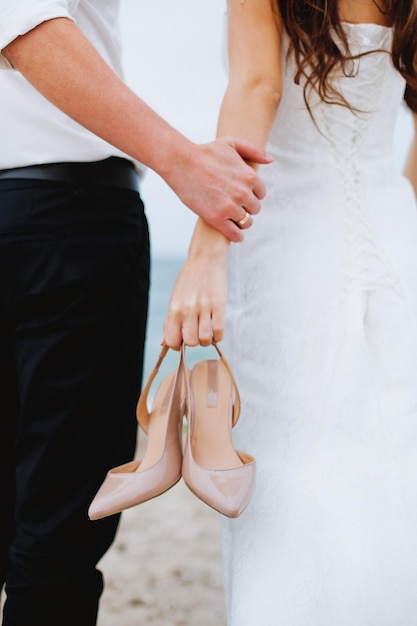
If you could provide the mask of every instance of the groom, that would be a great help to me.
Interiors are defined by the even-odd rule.
[[[119,515],[93,523],[88,520],[87,507],[109,468],[130,460],[134,454],[136,435],[135,407],[140,388],[148,299],[149,246],[146,219],[139,193],[140,174],[146,165],[158,173],[189,208],[236,243],[253,221],[244,216],[258,213],[265,186],[245,161],[270,162],[262,151],[232,137],[197,146],[164,121],[122,82],[116,25],[118,0],[0,0],[0,202],[0,375],[3,406],[0,437],[0,474],[2,478],[2,531],[0,535],[0,586],[7,590],[2,626],[95,626],[103,579],[96,565],[114,541]]]

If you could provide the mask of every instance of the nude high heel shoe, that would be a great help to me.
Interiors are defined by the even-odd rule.
[[[177,483],[181,477],[182,453],[182,422],[185,410],[185,398],[183,380],[182,353],[177,370],[166,377],[161,383],[156,393],[151,412],[148,411],[147,404],[149,391],[169,348],[164,346],[139,399],[137,406],[137,419],[143,431],[148,434],[147,446],[143,459],[127,463],[110,470],[90,505],[88,515],[91,520],[96,520],[122,511],[151,499],[165,492]]]
[[[256,463],[253,457],[243,452],[235,450],[232,440],[232,428],[238,421],[240,410],[240,399],[238,389],[229,365],[216,344],[212,343],[221,359],[201,361],[194,366],[190,379],[185,377],[188,427],[187,437],[183,456],[182,471],[183,478],[188,487],[197,497],[217,511],[230,518],[238,517],[248,505],[254,491]],[[182,346],[183,362],[185,367],[185,347]]]

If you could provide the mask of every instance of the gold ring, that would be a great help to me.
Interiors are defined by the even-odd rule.
[[[245,214],[243,218],[236,223],[240,226],[243,226],[248,220],[250,216],[250,214],[246,211],[245,210]]]

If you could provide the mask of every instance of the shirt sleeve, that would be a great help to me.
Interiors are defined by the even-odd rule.
[[[19,36],[28,32],[46,20],[63,17],[73,19],[72,12],[73,5],[79,4],[73,0],[0,0],[0,51],[11,42]],[[5,57],[0,52],[0,69],[10,69],[11,65]]]

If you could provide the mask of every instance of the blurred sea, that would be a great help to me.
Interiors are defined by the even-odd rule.
[[[151,280],[149,314],[148,321],[143,381],[145,383],[156,362],[161,349],[160,343],[163,335],[163,325],[168,307],[171,291],[184,260],[180,256],[170,258],[152,258],[151,267]],[[213,358],[214,353],[212,348],[208,349],[197,347],[187,349],[187,364],[190,369],[197,361],[202,359]],[[160,370],[161,377],[176,369],[178,362],[178,353],[170,349]],[[158,387],[157,379],[154,386]]]

